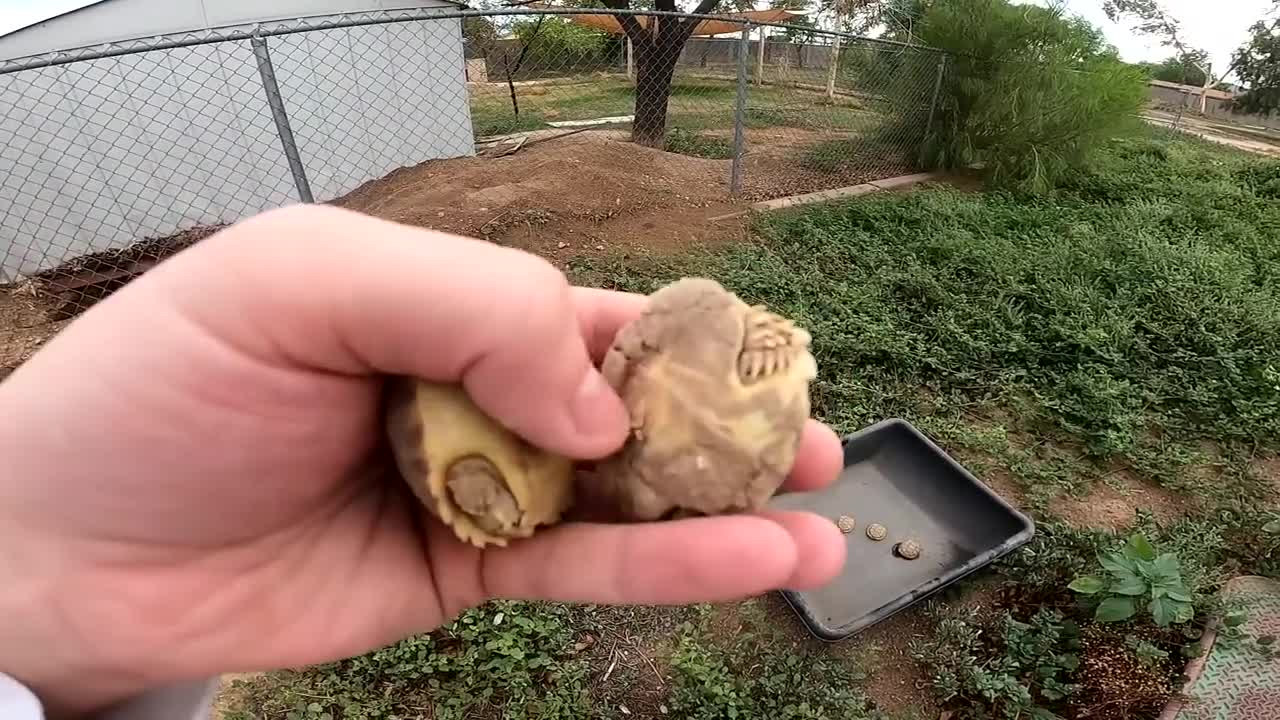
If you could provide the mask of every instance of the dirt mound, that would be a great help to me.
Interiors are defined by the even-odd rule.
[[[402,223],[476,237],[526,249],[558,262],[574,255],[638,248],[677,251],[683,247],[732,240],[744,233],[742,220],[713,223],[707,219],[738,209],[728,193],[728,162],[690,157],[634,145],[621,132],[594,131],[530,142],[514,154],[497,158],[473,157],[431,161],[395,171],[329,203]],[[0,289],[0,368],[13,368],[24,360],[69,320],[161,260],[217,231],[217,227],[198,227],[167,238],[146,239],[126,248],[77,257],[19,285]]]
[[[728,194],[728,161],[707,160],[670,153],[629,143],[617,132],[595,131],[533,143],[506,157],[436,160],[397,170],[382,178],[367,183],[331,204],[398,222],[481,238],[532,250],[548,257],[627,245],[675,249],[690,243],[702,243],[722,233],[732,234],[740,226],[707,224],[707,219],[738,208]]]

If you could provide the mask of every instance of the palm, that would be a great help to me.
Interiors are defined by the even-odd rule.
[[[149,556],[148,563],[116,565],[107,578],[96,572],[86,593],[104,593],[104,579],[119,587],[166,587],[137,599],[146,605],[106,606],[93,623],[120,633],[115,647],[169,663],[162,650],[176,637],[203,637],[207,657],[188,652],[177,659],[196,674],[231,659],[235,668],[277,667],[346,656],[396,639],[404,633],[403,616],[411,614],[425,631],[479,596],[458,579],[441,578],[456,589],[442,608],[408,501],[379,457],[378,381],[306,370],[272,367],[238,352],[213,357],[206,352],[210,340],[193,327],[176,323],[171,328],[148,328],[152,343],[121,341],[122,351],[104,360],[94,377],[79,376],[51,402],[46,397],[39,411],[59,420],[40,454],[67,457],[71,465],[54,479],[63,489],[30,498],[37,512],[75,517],[83,533],[75,545],[76,561],[88,564],[109,556]],[[22,368],[20,375],[57,372],[58,360],[81,355],[59,337],[47,349],[47,362]],[[458,567],[468,551],[442,535],[432,545],[446,567]],[[94,449],[69,446],[64,439],[101,437],[102,428],[112,428],[111,444]],[[174,624],[156,625],[155,617],[175,618]],[[92,386],[115,388],[111,393],[94,392]]]
[[[439,380],[462,380],[479,403],[532,441],[581,458],[607,453],[626,432],[626,413],[617,397],[584,384],[619,326],[640,312],[642,297],[569,288],[550,266],[515,251],[397,226],[330,209],[309,208],[278,213],[215,236],[144,276],[91,310],[0,384],[0,452],[8,471],[0,479],[0,589],[34,587],[26,595],[0,592],[0,619],[22,615],[33,601],[49,606],[33,623],[0,625],[0,672],[10,666],[60,704],[84,708],[156,685],[223,672],[293,666],[347,657],[435,627],[462,609],[492,596],[614,603],[681,603],[741,597],[781,586],[809,587],[832,576],[844,559],[841,535],[821,517],[787,512],[627,526],[568,522],[505,548],[481,551],[463,545],[422,511],[395,473],[380,435],[380,373],[410,373]],[[810,422],[790,482],[797,489],[818,487],[835,477],[840,448],[831,430]],[[468,283],[523,289],[524,302],[500,302]],[[424,286],[448,312],[421,313]],[[579,396],[592,400],[584,417],[566,411]],[[14,649],[40,647],[54,651],[13,657]]]

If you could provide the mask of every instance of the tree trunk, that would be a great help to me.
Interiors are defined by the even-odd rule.
[[[669,96],[676,62],[679,52],[671,52],[644,53],[637,56],[635,95],[635,110],[632,133],[633,142],[650,147],[661,148],[664,143]]]

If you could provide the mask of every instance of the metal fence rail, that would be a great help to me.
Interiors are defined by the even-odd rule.
[[[483,155],[494,137],[543,138],[549,133],[584,132],[694,158],[720,178],[726,195],[754,199],[832,188],[911,171],[917,149],[932,121],[946,56],[932,49],[769,23],[742,23],[731,36],[685,39],[698,21],[731,18],[658,12],[570,9],[491,12],[422,9],[332,16],[155,37],[0,62],[0,282],[35,282],[73,314],[169,254],[242,217],[291,202],[337,202],[370,181],[422,163]],[[574,26],[567,14],[611,17],[632,30],[626,37]],[[577,162],[592,162],[590,145],[579,145]]]

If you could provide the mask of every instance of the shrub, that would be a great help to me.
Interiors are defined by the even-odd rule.
[[[1101,32],[1082,19],[1064,16],[1060,9],[1011,4],[1008,0],[952,0],[931,3],[919,31],[920,42],[952,52],[928,135],[918,128],[914,131],[921,136],[922,162],[927,167],[956,168],[983,162],[989,180],[996,185],[1041,192],[1051,189],[1068,169],[1081,165],[1098,144],[1136,122],[1136,114],[1148,96],[1142,71],[1120,61],[1114,49],[1104,44]]]
[[[607,65],[620,55],[620,39],[555,16],[544,16],[536,19],[516,21],[512,26],[512,34],[519,40],[505,49],[514,65],[523,45],[528,45],[525,57],[518,78],[540,77],[578,72]]]

